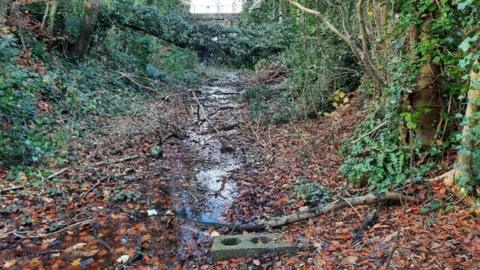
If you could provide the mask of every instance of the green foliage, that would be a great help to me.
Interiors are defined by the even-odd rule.
[[[244,99],[248,104],[251,117],[257,121],[263,123],[272,123],[276,124],[283,123],[287,123],[298,119],[302,116],[298,106],[294,101],[292,94],[288,91],[283,91],[275,90],[265,86],[261,86],[248,89],[244,95]]]
[[[260,25],[264,28],[279,29],[272,32],[269,38],[275,40],[288,40],[288,49],[276,56],[268,56],[261,62],[276,62],[287,68],[287,83],[295,88],[295,93],[291,93],[293,98],[302,112],[303,117],[316,117],[319,113],[331,111],[333,108],[332,104],[333,94],[337,89],[348,92],[354,91],[358,86],[361,73],[356,71],[358,67],[356,61],[353,57],[350,48],[341,41],[327,29],[315,16],[307,15],[295,8],[291,7],[288,1],[279,1],[267,0],[259,3],[252,1],[247,1],[245,8],[249,12],[243,13],[239,24],[244,27],[251,24]],[[350,24],[340,14],[349,17],[353,9],[352,1],[335,1],[329,4],[322,2],[307,1],[307,5],[315,9],[320,9],[335,22],[347,22],[342,26],[350,29]],[[331,8],[337,5],[339,8]]]
[[[297,178],[296,182],[294,187],[297,200],[302,201],[307,205],[311,206],[326,203],[331,200],[331,192],[325,187],[319,183],[310,181],[302,178]]]
[[[164,41],[175,45],[182,48],[189,48],[201,52],[206,52],[211,57],[220,62],[240,66],[252,66],[256,61],[278,51],[284,50],[287,40],[272,39],[272,32],[276,29],[268,28],[262,28],[254,26],[244,27],[225,27],[217,23],[193,23],[189,21],[187,11],[181,8],[163,9],[153,5],[138,5],[132,0],[123,0],[121,1],[115,1],[110,7],[103,10],[102,15],[102,21],[106,26],[111,27],[115,25],[129,28],[156,36]]]
[[[94,33],[88,57],[80,61],[73,61],[65,58],[63,53],[59,53],[56,49],[66,50],[66,44],[58,43],[55,39],[45,42],[28,31],[23,31],[22,39],[28,51],[22,51],[21,42],[13,35],[2,34],[0,38],[0,58],[1,62],[0,81],[0,166],[11,166],[26,169],[23,165],[40,166],[45,163],[54,164],[64,163],[68,158],[70,138],[84,136],[86,132],[92,132],[100,124],[99,119],[124,112],[129,109],[137,102],[142,102],[150,97],[143,91],[150,89],[161,91],[168,83],[179,85],[188,85],[196,82],[200,72],[194,52],[167,44],[154,36],[126,28],[120,28],[111,22],[111,18],[103,18]],[[180,22],[179,28],[188,23],[183,5],[178,0],[154,1],[156,5],[144,6],[128,1],[103,1],[102,16],[111,12],[125,13],[125,10],[141,13],[148,20],[159,20],[155,17],[161,12],[168,15],[164,20],[172,22]],[[57,15],[57,24],[54,35],[58,37],[59,41],[65,40],[73,42],[78,35],[80,26],[83,21],[84,1],[59,1],[61,7]],[[36,3],[23,6],[31,11],[31,17],[41,22],[45,3]],[[162,29],[169,32],[169,37],[177,37],[176,29],[167,24]],[[134,4],[138,9],[115,10],[122,5]]]
[[[18,66],[16,60],[20,53],[14,42],[13,36],[9,35],[5,35],[0,41],[0,57],[2,64],[2,68],[0,72],[0,110],[2,113],[0,119],[0,128],[2,131],[0,134],[0,158],[4,163],[21,162],[27,164],[32,164],[37,162],[48,154],[54,146],[50,140],[48,134],[48,129],[43,128],[51,121],[48,117],[42,116],[38,117],[39,113],[36,103],[37,97],[46,87],[45,82],[38,76],[31,78],[28,69]]]
[[[419,144],[410,145],[401,142],[402,135],[394,127],[399,125],[392,124],[380,126],[377,122],[371,120],[363,122],[359,134],[365,134],[372,133],[352,143],[348,143],[342,148],[342,153],[346,158],[341,168],[341,174],[348,177],[351,182],[355,184],[366,185],[372,190],[384,191],[401,185],[407,182],[416,182],[421,181],[424,174],[428,171],[432,169],[434,159],[439,153],[434,147],[428,151],[424,151]],[[422,164],[417,164],[413,162],[417,157],[421,157],[424,161],[429,159],[432,161]]]
[[[389,78],[388,87],[381,93],[376,93],[373,87],[364,84],[362,89],[367,89],[367,93],[381,98],[371,103],[373,119],[390,122],[387,125],[351,145],[347,144],[343,151],[346,158],[341,171],[354,183],[366,184],[372,189],[388,189],[409,181],[420,180],[425,172],[436,167],[438,157],[446,149],[459,144],[462,136],[454,137],[458,132],[459,123],[457,115],[463,115],[465,108],[464,98],[468,85],[468,75],[472,64],[478,59],[479,8],[478,1],[417,1],[403,0],[396,5],[397,17],[389,22],[392,30],[385,37],[390,43],[390,60],[384,64]],[[428,147],[419,146],[415,136],[421,115],[429,110],[413,109],[409,101],[415,91],[420,68],[430,62],[442,68],[436,79],[437,83],[442,86],[442,97],[449,111],[442,112],[442,128],[437,130],[437,141],[441,143]],[[416,47],[406,46],[405,39],[414,27],[419,30],[420,36]],[[375,128],[377,122],[368,120],[363,123],[359,134],[365,134]],[[459,147],[460,152],[471,153],[475,160],[474,164],[478,164],[478,156],[472,153],[479,150]],[[478,177],[478,170],[474,169],[473,178]],[[467,180],[461,180],[460,185],[467,186]],[[474,128],[472,136],[479,137]],[[399,126],[404,128],[401,132]]]

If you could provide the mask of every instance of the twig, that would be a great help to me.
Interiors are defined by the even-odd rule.
[[[117,72],[120,74],[132,83],[136,85],[138,87],[146,89],[152,92],[155,92],[155,89],[152,88],[147,86],[143,85],[140,83],[131,78],[129,74],[121,72]]]
[[[82,194],[80,198],[82,199],[80,200],[84,200],[86,196],[96,188],[101,182],[99,179],[91,188]]]
[[[47,177],[47,179],[51,179],[62,174],[68,170],[69,170],[69,167],[65,167],[67,168],[64,168],[54,173]]]
[[[367,136],[373,133],[388,123],[390,121],[385,121],[383,122],[379,125],[370,131],[366,133],[350,143],[350,144],[354,144],[359,141],[366,137]]]
[[[354,209],[354,207],[350,202],[340,195],[336,195],[339,197],[343,200],[355,211],[359,218],[360,219],[362,219],[362,216],[361,215],[355,207]]]
[[[3,193],[10,191],[12,191],[24,188],[26,186],[22,185],[20,186],[14,186],[0,190],[0,194]]]
[[[86,220],[80,221],[67,226],[63,228],[53,232],[45,234],[46,233],[38,233],[35,235],[30,234],[34,231],[19,231],[15,229],[14,231],[5,234],[7,235],[12,233],[16,236],[23,239],[28,238],[39,238],[51,236],[51,235],[56,234],[63,231],[76,226],[89,224],[95,221],[95,219],[88,219]],[[28,235],[23,235],[26,234]]]
[[[441,180],[444,180],[445,178],[449,178],[453,176],[455,174],[455,170],[453,170],[455,169],[451,170],[441,175],[434,178],[428,180],[429,182],[433,182]]]
[[[97,241],[97,243],[99,243],[109,250],[111,252],[113,252],[113,249],[110,244],[109,244],[104,240],[100,238],[98,238]]]
[[[209,123],[216,132],[216,133],[220,133],[220,132],[216,127],[208,118],[203,106],[200,102],[195,94],[195,91],[191,91],[193,96],[195,100],[198,105],[199,111],[196,113],[200,113],[200,111],[201,111],[206,122],[207,121]],[[199,115],[198,116],[199,118]]]

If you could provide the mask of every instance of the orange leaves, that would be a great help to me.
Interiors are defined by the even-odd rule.
[[[40,110],[45,113],[52,113],[53,111],[53,105],[46,101],[40,100],[37,102],[37,106],[39,109]]]

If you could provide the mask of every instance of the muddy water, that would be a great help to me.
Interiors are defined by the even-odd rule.
[[[200,257],[206,255],[209,239],[209,232],[203,230],[199,224],[223,223],[222,216],[229,208],[236,197],[238,192],[235,180],[231,178],[231,174],[242,166],[244,158],[237,144],[236,139],[240,117],[240,104],[238,100],[243,91],[237,86],[238,78],[234,73],[227,73],[216,80],[199,88],[192,96],[192,101],[190,109],[195,125],[187,133],[187,137],[182,142],[182,147],[190,153],[191,161],[189,167],[190,173],[180,178],[175,190],[173,199],[177,216],[184,217],[179,227],[179,256],[181,261],[195,261]]]

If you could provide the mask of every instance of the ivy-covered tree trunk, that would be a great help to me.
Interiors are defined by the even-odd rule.
[[[417,80],[416,89],[412,96],[412,106],[414,113],[419,115],[416,131],[416,136],[423,145],[429,146],[434,142],[436,133],[436,128],[440,121],[442,105],[442,99],[441,90],[436,80],[438,72],[438,68],[435,64],[428,62],[421,67]]]
[[[442,98],[441,89],[437,81],[437,76],[439,72],[439,67],[430,61],[428,61],[421,66],[417,79],[415,92],[411,96],[411,103],[414,114],[418,115],[418,120],[416,130],[416,136],[424,146],[429,146],[434,142],[436,133],[436,128],[441,118],[442,102]],[[430,38],[429,33],[430,23],[433,18],[426,18],[421,28],[420,39],[420,43],[427,42]],[[416,44],[416,40],[412,42]]]
[[[478,137],[480,125],[479,124],[478,114],[480,111],[480,76],[479,65],[477,62],[472,69],[470,74],[471,86],[468,93],[468,102],[465,115],[467,122],[463,128],[462,133],[462,148],[459,153],[458,158],[458,169],[456,175],[461,181],[470,182],[479,168],[475,168],[474,166],[480,166],[480,164],[475,164],[474,159],[475,152],[480,150],[480,138]]]
[[[73,45],[70,51],[70,55],[76,57],[83,57],[86,53],[88,49],[94,30],[98,21],[98,17],[100,8],[100,0],[90,0],[85,3],[85,10],[84,21],[82,25],[80,30],[80,34],[76,41]]]

